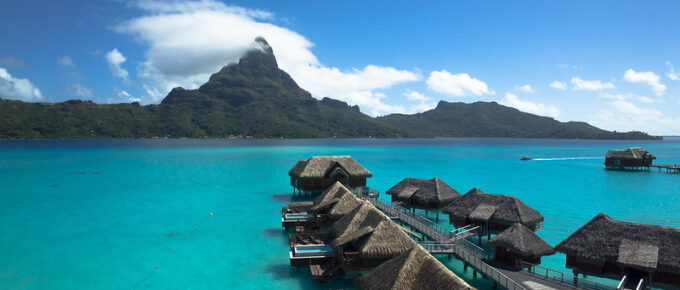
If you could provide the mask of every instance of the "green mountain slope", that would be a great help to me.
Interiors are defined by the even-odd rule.
[[[390,126],[383,124],[360,112],[358,107],[336,100],[326,98],[320,101],[314,98],[306,91],[300,88],[287,73],[279,69],[272,50],[263,38],[256,39],[262,48],[248,51],[238,64],[231,64],[225,67],[197,90],[173,89],[159,105],[119,104],[97,104],[87,101],[70,101],[59,103],[31,103],[0,99],[0,138],[20,139],[25,138],[139,138],[162,137],[224,138],[230,136],[252,136],[258,138],[284,137],[289,138],[358,137],[391,137],[410,136]]]
[[[377,118],[383,123],[407,130],[417,131],[428,137],[479,137],[522,138],[609,139],[651,139],[655,138],[644,133],[638,132],[619,133],[602,130],[583,122],[569,122],[563,123],[548,117],[543,117],[527,113],[492,102],[477,102],[469,104],[461,103],[452,103],[441,101],[435,109],[413,115],[393,114]]]
[[[285,72],[279,69],[272,49],[263,38],[258,38],[255,43],[262,48],[248,51],[238,63],[230,64],[211,76],[209,81],[196,90],[173,89],[160,104],[141,106],[137,103],[127,104],[96,104],[89,101],[74,100],[60,103],[31,103],[0,99],[0,139],[83,138],[147,138],[158,137],[223,138],[231,136],[251,136],[257,138],[279,138],[372,137],[483,137],[649,139],[653,137],[637,132],[621,134],[598,129],[585,123],[572,122],[562,123],[555,120],[526,113],[494,103],[476,103],[470,104],[441,102],[436,109],[415,115],[395,114],[378,118],[372,118],[360,112],[358,107],[336,100],[325,98],[319,101],[302,88]]]
[[[242,135],[250,135],[260,137],[364,137],[368,136],[381,137],[392,137],[399,136],[398,131],[392,127],[382,124],[360,112],[358,107],[351,107],[340,101],[329,99],[318,100],[312,97],[310,93],[300,88],[287,73],[279,69],[271,47],[261,37],[255,40],[262,46],[264,50],[251,50],[236,64],[231,64],[211,76],[209,81],[196,90],[173,89],[162,102],[162,106],[180,107],[191,113],[193,122],[209,136]]]

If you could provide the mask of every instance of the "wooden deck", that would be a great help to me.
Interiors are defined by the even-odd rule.
[[[656,168],[660,171],[664,170],[668,173],[680,173],[680,165],[662,164],[654,164],[649,167]]]
[[[606,285],[588,284],[590,281],[581,278],[574,280],[572,276],[546,268],[538,266],[531,268],[532,272],[505,268],[488,260],[488,254],[466,238],[477,234],[484,234],[483,232],[479,232],[480,228],[472,228],[467,231],[451,232],[424,217],[386,201],[371,199],[367,199],[375,206],[389,216],[402,222],[432,241],[421,245],[432,254],[446,254],[454,257],[464,262],[464,268],[472,268],[475,278],[478,272],[484,278],[492,281],[495,287],[514,290],[519,289],[603,289],[616,289]],[[545,276],[535,269],[545,270]],[[552,278],[559,273],[561,279]]]

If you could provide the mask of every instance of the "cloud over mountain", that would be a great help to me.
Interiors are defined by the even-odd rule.
[[[0,97],[9,99],[13,99],[25,101],[39,101],[44,99],[43,95],[37,87],[31,82],[25,78],[22,79],[13,77],[6,69],[0,67]]]
[[[268,22],[274,15],[265,11],[241,8],[210,0],[205,0],[197,2],[179,1],[162,2],[156,1],[143,1],[135,4],[145,15],[127,21],[117,26],[116,32],[132,35],[148,47],[144,60],[138,69],[138,77],[142,82],[147,95],[141,99],[145,103],[157,103],[174,87],[196,88],[223,66],[235,62],[250,48],[255,37],[262,36],[273,46],[280,67],[287,72],[304,88],[310,91],[316,98],[331,97],[359,105],[373,115],[388,113],[402,108],[384,103],[385,95],[378,91],[402,83],[416,81],[422,78],[418,72],[368,64],[363,68],[344,70],[323,65],[311,51],[313,44],[303,36],[291,30]]]

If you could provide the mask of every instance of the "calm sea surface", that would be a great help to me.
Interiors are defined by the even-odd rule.
[[[306,269],[289,268],[287,237],[280,225],[280,207],[291,198],[288,171],[297,161],[315,155],[351,155],[374,174],[368,183],[386,198],[383,192],[405,177],[431,178],[437,176],[463,194],[475,186],[489,192],[516,196],[545,216],[544,229],[537,234],[554,246],[601,211],[616,219],[644,223],[680,227],[680,175],[651,172],[620,172],[603,170],[603,155],[609,149],[643,146],[657,156],[656,163],[680,163],[680,138],[668,138],[663,141],[603,141],[479,139],[379,140],[127,140],[105,141],[0,141],[0,289],[119,289],[142,288],[164,289],[245,288],[262,289],[333,288],[352,287],[351,280],[326,284],[313,284]],[[463,273],[460,261],[440,259],[467,281],[480,288],[490,288],[490,282],[472,278],[472,272]],[[565,271],[565,256],[558,254],[543,259],[543,265]],[[519,161],[525,155],[546,160]]]

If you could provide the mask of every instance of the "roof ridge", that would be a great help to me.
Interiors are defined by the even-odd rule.
[[[590,220],[580,227],[566,238],[556,245],[555,247],[557,250],[558,246],[560,249],[562,245],[563,244],[570,239],[575,236],[579,234],[589,225],[603,218],[605,218],[605,220],[613,220],[608,215],[603,212],[600,212],[594,217],[590,219]]]

